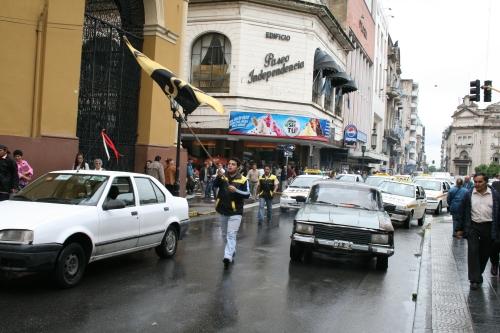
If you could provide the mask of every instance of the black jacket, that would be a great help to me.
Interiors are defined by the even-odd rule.
[[[6,158],[0,158],[0,192],[9,193],[14,189],[18,189],[19,180],[17,166],[16,162],[7,156]]]
[[[498,214],[499,206],[500,199],[499,194],[493,187],[488,186],[492,193],[493,198],[492,218],[493,218],[491,231],[491,235],[492,239],[496,240],[499,232],[499,227],[500,222]],[[458,230],[463,230],[467,233],[469,231],[471,224],[471,198],[473,190],[469,190],[465,195],[463,200],[464,212],[463,225],[458,225]]]
[[[212,176],[216,174],[216,169],[215,165],[213,165],[206,168],[204,167],[201,168],[199,177],[200,181],[204,181],[205,177],[205,170],[207,170],[207,180],[210,180]]]
[[[223,176],[217,176],[214,182],[214,187],[218,188],[216,203],[216,211],[220,214],[227,216],[238,215],[242,215],[243,211],[244,199],[250,198],[250,192],[247,178],[238,173],[232,177],[227,174]],[[235,192],[231,192],[227,189],[229,185],[236,187],[237,191]]]

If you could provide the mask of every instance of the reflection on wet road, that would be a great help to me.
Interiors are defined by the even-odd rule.
[[[246,212],[240,231],[235,263],[228,271],[224,271],[222,262],[223,246],[216,219],[210,218],[194,222],[186,238],[181,241],[176,257],[172,260],[159,260],[153,250],[90,264],[81,285],[71,290],[53,289],[47,276],[29,276],[0,282],[1,332],[28,331],[62,332],[67,331],[107,331],[208,332],[217,331],[242,332],[410,332],[415,308],[411,295],[416,290],[418,261],[415,255],[419,250],[421,238],[415,223],[410,230],[397,229],[395,240],[396,253],[389,260],[389,268],[386,274],[375,270],[375,260],[336,258],[316,254],[310,264],[291,264],[289,258],[290,237],[294,213],[280,213],[274,209],[273,225],[256,226],[256,209]]]

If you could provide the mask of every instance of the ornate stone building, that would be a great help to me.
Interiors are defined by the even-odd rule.
[[[474,173],[474,168],[482,164],[498,163],[500,156],[500,103],[491,104],[486,109],[479,109],[477,104],[470,102],[467,95],[452,116],[452,123],[443,133],[441,164],[446,171],[456,175],[466,175]]]

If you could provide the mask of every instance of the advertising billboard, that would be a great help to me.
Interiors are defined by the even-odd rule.
[[[324,119],[295,115],[276,114],[253,112],[230,111],[229,134],[238,135],[269,136],[283,138],[292,138],[306,140],[311,140],[328,142],[330,134],[330,125],[328,120]]]

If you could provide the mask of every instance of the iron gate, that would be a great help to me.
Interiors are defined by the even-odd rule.
[[[90,162],[95,158],[103,159],[104,167],[109,170],[119,170],[134,171],[134,158],[137,135],[138,100],[140,85],[140,68],[122,40],[121,36],[126,35],[135,48],[142,50],[142,37],[122,30],[117,24],[109,23],[114,19],[120,22],[119,12],[115,9],[107,12],[99,17],[86,13],[84,21],[79,95],[78,106],[77,133],[79,139],[79,149],[84,155],[86,160]],[[107,161],[100,133],[104,128],[122,156],[117,160],[113,157],[113,153],[110,149],[111,160]]]

